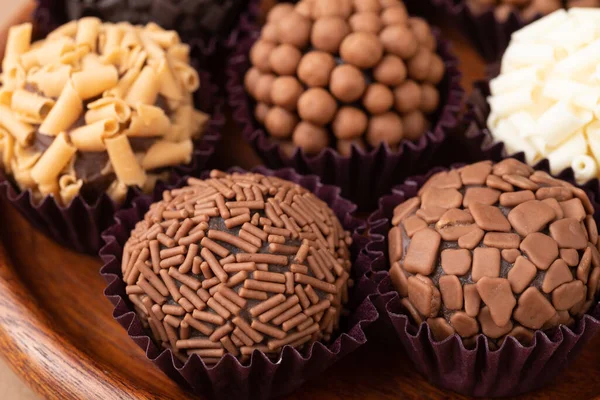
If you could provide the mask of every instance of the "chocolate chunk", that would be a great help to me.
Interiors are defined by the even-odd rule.
[[[536,192],[535,196],[538,200],[542,200],[550,198],[554,198],[556,200],[560,202],[572,199],[573,195],[572,191],[568,188],[564,187],[540,187]]]
[[[475,203],[468,207],[477,225],[484,230],[491,231],[510,232],[511,228],[510,223],[502,213],[500,209],[494,206],[485,205],[480,203]]]
[[[515,192],[503,193],[499,196],[499,201],[502,206],[509,207],[513,207],[525,202],[532,200],[535,200],[535,194],[530,190],[523,190]]]
[[[585,223],[588,234],[589,241],[595,246],[597,245],[598,241],[598,232],[597,225],[592,215],[587,215],[585,218]]]
[[[448,210],[441,216],[439,220],[436,224],[436,229],[442,229],[448,226],[457,225],[466,225],[470,224],[474,222],[472,215],[467,211],[453,208]]]
[[[592,262],[592,266],[596,267],[600,267],[600,253],[596,247],[590,243],[588,243],[588,246],[591,250]]]
[[[560,319],[559,312],[555,312],[555,314],[550,319],[545,322],[541,329],[545,330],[558,326],[560,322],[559,321]],[[567,314],[568,316],[568,311]]]
[[[458,239],[458,243],[459,247],[471,250],[475,248],[481,241],[484,235],[484,231],[478,228],[472,230],[468,233],[462,236]]]
[[[427,275],[431,274],[434,270],[438,255],[438,252],[441,240],[440,234],[430,228],[426,228],[416,233],[409,244],[406,256],[404,260],[404,267],[407,272],[411,273]]]
[[[589,198],[586,193],[583,189],[571,186],[571,191],[573,192],[574,196],[581,200],[582,204],[583,204],[584,208],[588,214],[594,214],[594,208]]]
[[[401,305],[406,309],[413,319],[417,325],[420,325],[423,321],[422,317],[417,310],[414,305],[410,302],[409,298],[406,297],[401,300]]]
[[[492,165],[490,161],[484,161],[466,166],[460,169],[460,175],[463,185],[484,185],[488,176],[492,170]]]
[[[564,218],[551,224],[549,229],[552,237],[558,244],[559,248],[573,248],[579,250],[583,249],[587,247],[587,242],[586,233],[580,222],[572,218]]]
[[[524,257],[520,256],[516,259],[514,266],[509,270],[507,277],[510,284],[513,292],[517,294],[521,293],[532,282],[535,277],[537,273],[537,269],[534,264]]]
[[[544,324],[547,321],[555,315],[556,311],[552,305],[538,289],[534,287],[529,287],[520,297],[518,301],[518,305],[514,313],[514,319],[524,326],[533,329],[540,329]]]
[[[501,346],[504,340],[508,337],[514,337],[517,341],[526,346],[530,345],[533,339],[534,335],[533,331],[525,328],[521,326],[517,326],[511,330],[507,335],[500,340],[499,345]]]
[[[517,258],[521,255],[520,251],[516,249],[505,249],[501,251],[501,253],[502,259],[511,264],[515,262]]]
[[[587,247],[584,253],[581,258],[580,262],[577,268],[576,273],[577,278],[585,284],[587,284],[592,262],[592,252],[591,247]]]
[[[420,230],[428,227],[428,224],[422,219],[415,215],[406,218],[403,222],[404,228],[408,236],[412,238],[414,234]]]
[[[583,299],[585,296],[586,291],[584,291],[585,287],[584,283],[578,279],[561,285],[552,292],[552,303],[557,310],[568,310]]]
[[[393,227],[388,234],[388,250],[390,262],[391,263],[398,261],[402,258],[403,252],[403,241],[401,228],[397,227]]]
[[[421,200],[420,197],[414,197],[402,203],[394,208],[393,215],[392,223],[395,227],[405,218],[410,215],[414,213],[421,204]]]
[[[600,267],[595,267],[592,271],[589,278],[588,283],[587,299],[590,300],[594,299],[597,293],[598,289],[598,285],[600,277]]]
[[[476,317],[479,313],[481,301],[479,294],[477,290],[476,284],[465,284],[463,290],[464,288],[464,295],[465,311],[468,316],[472,317]]]
[[[552,208],[540,201],[536,200],[531,200],[517,206],[510,211],[508,215],[508,220],[515,230],[522,236],[526,236],[531,233],[541,231],[548,223],[554,219],[555,214]]]
[[[421,315],[428,317],[434,317],[438,314],[441,304],[441,296],[439,290],[433,285],[427,283],[415,276],[410,276],[408,279],[408,298]]]
[[[459,173],[455,170],[448,171],[444,171],[434,174],[422,187],[417,194],[422,195],[431,188],[446,189],[460,189],[462,186],[462,184]],[[445,208],[451,208],[450,206]]]
[[[553,177],[549,174],[547,172],[538,170],[534,172],[528,177],[534,182],[540,184],[544,184],[550,186],[557,186],[569,188],[573,186],[565,181],[557,179]]]
[[[408,296],[408,280],[406,274],[398,262],[394,262],[390,269],[390,276],[393,284],[395,288],[402,297]]]
[[[459,310],[463,308],[463,292],[461,284],[457,276],[453,275],[442,275],[439,280],[439,287],[441,294],[443,302],[447,309],[452,310]]]
[[[492,173],[497,176],[501,176],[509,174],[518,175],[528,177],[535,171],[531,167],[518,161],[518,160],[511,158],[507,158],[496,164],[493,167]]]
[[[501,249],[518,249],[520,242],[520,238],[518,234],[511,233],[487,232],[484,237],[484,244],[489,247],[493,247]]]
[[[578,265],[579,263],[579,256],[577,250],[573,249],[560,249],[560,257],[565,261],[568,266],[573,267]]]
[[[475,249],[473,253],[473,259],[472,278],[473,282],[478,282],[483,277],[498,277],[500,272],[500,250],[493,248],[480,248]]]
[[[452,336],[455,332],[454,328],[443,318],[430,318],[426,320],[429,326],[434,339],[439,342],[442,341],[450,336]]]
[[[424,191],[421,198],[423,208],[434,207],[439,207],[448,209],[457,208],[461,206],[463,196],[461,194],[458,190],[451,188],[442,188],[432,187]]]
[[[500,326],[496,325],[494,321],[491,316],[490,309],[487,307],[483,307],[478,315],[478,319],[483,333],[490,338],[496,339],[506,334],[511,331],[513,327],[513,324],[510,320],[506,325]]]
[[[500,190],[504,192],[510,192],[514,191],[514,189],[512,185],[504,180],[498,176],[494,175],[489,175],[486,180],[486,184],[488,187]]]
[[[573,218],[579,221],[583,221],[586,217],[586,213],[583,206],[581,202],[578,198],[574,198],[566,201],[562,201],[559,203],[562,209],[565,218]]]
[[[438,229],[438,233],[439,232],[443,240],[448,241],[456,241],[460,238],[470,233],[479,229],[474,223],[469,225],[453,225],[455,226],[450,225],[443,229]]]
[[[554,210],[555,216],[554,220],[558,220],[563,218],[564,216],[563,211],[559,204],[557,200],[553,198],[548,198],[550,199],[546,199],[542,200],[543,203],[549,206]]]
[[[479,188],[471,187],[472,188],[467,188],[463,200],[463,206],[466,207],[476,202],[484,204],[491,205],[495,204],[498,200],[500,196],[500,192],[498,190],[484,187]]]
[[[479,326],[476,319],[469,316],[464,312],[459,311],[454,313],[450,319],[450,323],[461,337],[470,337],[476,335],[479,331]]]
[[[520,248],[527,256],[539,269],[546,270],[559,255],[557,243],[550,237],[544,234],[537,232],[535,232],[528,235],[521,243]]]
[[[501,278],[496,278],[482,277],[477,283],[477,289],[481,299],[486,304],[490,311],[491,316],[497,326],[505,326],[510,320],[513,308],[516,304],[516,301],[511,290],[511,285],[507,279]]]
[[[547,271],[544,278],[542,285],[542,290],[546,293],[550,293],[556,288],[562,284],[573,280],[573,275],[570,270],[567,264],[561,259],[557,259],[550,267]]]
[[[426,209],[421,209],[417,210],[416,215],[425,220],[428,224],[437,223],[443,214],[447,211],[445,208],[437,207],[430,207]]]
[[[540,186],[526,177],[521,175],[514,174],[507,174],[502,176],[502,179],[506,181],[516,187],[526,190],[537,190]]]
[[[460,276],[468,273],[471,267],[471,252],[465,249],[446,249],[441,252],[441,264],[442,268],[446,274],[451,275],[456,275]]]

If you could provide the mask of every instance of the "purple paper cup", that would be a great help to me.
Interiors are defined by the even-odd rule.
[[[365,253],[372,262],[368,267],[372,272],[371,277],[377,284],[376,305],[389,332],[390,340],[399,340],[417,369],[435,385],[466,395],[489,397],[512,396],[528,392],[548,384],[570,363],[589,340],[600,331],[600,304],[596,304],[582,319],[577,320],[573,327],[560,326],[547,331],[536,330],[532,343],[526,347],[512,337],[507,338],[499,348],[493,351],[488,348],[488,340],[482,333],[478,334],[473,348],[466,348],[460,336],[455,334],[442,341],[436,341],[426,321],[418,325],[409,317],[400,302],[400,298],[393,286],[389,273],[390,265],[388,259],[388,234],[394,207],[415,196],[424,183],[434,174],[448,169],[436,168],[425,175],[412,177],[392,190],[392,194],[380,199],[379,207],[368,219],[370,241],[367,245]],[[600,184],[596,180],[580,187],[585,190],[594,205],[596,221],[600,221]],[[557,177],[574,183],[571,175],[564,173]],[[537,165],[536,169],[549,171],[544,165]]]
[[[364,150],[352,145],[351,156],[342,156],[333,148],[329,147],[314,155],[307,154],[301,148],[296,148],[292,154],[287,154],[280,145],[269,136],[264,128],[254,117],[255,102],[246,92],[244,86],[244,76],[250,65],[248,53],[261,32],[256,25],[244,35],[229,58],[226,72],[228,100],[233,112],[233,118],[240,128],[244,139],[249,142],[268,167],[275,168],[292,167],[300,173],[318,175],[324,183],[336,185],[341,188],[343,196],[355,202],[361,210],[369,210],[374,208],[379,197],[389,191],[391,187],[412,174],[423,172],[435,161],[435,154],[446,138],[458,126],[458,115],[461,109],[464,96],[464,91],[460,84],[461,74],[458,68],[458,60],[452,51],[449,42],[441,38],[439,32],[433,29],[438,41],[438,51],[445,63],[447,72],[438,87],[440,91],[441,105],[433,118],[434,126],[416,142],[405,140],[401,142],[398,150],[392,151],[388,146],[383,144],[369,150]]]
[[[348,304],[350,315],[342,318],[342,327],[336,337],[327,344],[316,342],[306,351],[301,352],[286,345],[276,362],[269,360],[264,353],[257,351],[253,352],[249,365],[243,365],[230,354],[225,355],[215,366],[206,366],[198,355],[191,355],[185,363],[175,357],[171,351],[157,346],[143,327],[126,293],[120,266],[123,247],[133,227],[142,218],[152,202],[162,198],[158,192],[154,197],[142,196],[134,200],[132,207],[118,212],[113,225],[102,234],[106,244],[99,252],[104,264],[100,272],[108,284],[103,294],[115,305],[113,316],[127,331],[130,337],[145,351],[148,358],[166,374],[192,392],[213,398],[267,399],[290,393],[307,381],[317,376],[343,357],[366,343],[365,329],[378,320],[379,315],[373,303],[376,284],[364,275],[369,260],[363,252],[369,240],[366,236],[354,234],[351,249],[353,265],[352,275],[355,281]],[[364,222],[353,216],[356,205],[340,197],[340,189],[334,186],[323,185],[317,176],[301,176],[291,169],[271,170],[259,166],[253,172],[274,176],[294,182],[310,190],[334,211],[345,229],[355,232],[365,227]],[[177,186],[184,186],[187,179],[181,179]],[[238,168],[233,168],[229,172],[244,172]]]

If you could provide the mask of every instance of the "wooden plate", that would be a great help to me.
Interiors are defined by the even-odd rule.
[[[105,284],[98,272],[101,263],[96,259],[77,254],[59,246],[36,231],[6,201],[0,201],[0,352],[19,376],[45,399],[172,399],[195,398],[181,389],[150,362],[112,317],[112,305],[102,296]],[[433,387],[415,371],[402,351],[375,343],[370,343],[337,364],[320,379],[304,386],[289,399],[333,399],[466,398]],[[554,385],[525,397],[536,399],[588,399],[600,394],[600,336],[588,345],[574,364]],[[216,158],[215,167],[224,168],[233,165],[251,168],[260,162],[230,125],[226,137]],[[468,89],[473,80],[483,76],[483,63],[455,31],[447,30],[447,35],[454,41],[465,71],[464,84]]]

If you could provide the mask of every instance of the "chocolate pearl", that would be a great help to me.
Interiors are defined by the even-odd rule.
[[[276,22],[282,19],[286,15],[294,11],[294,5],[290,3],[278,3],[271,9],[267,16],[267,22]]]
[[[385,55],[378,65],[373,70],[373,77],[379,82],[389,86],[396,86],[402,83],[406,79],[407,73],[406,67],[403,61],[399,57],[392,55]]]
[[[255,92],[256,86],[258,81],[261,76],[261,72],[255,67],[251,67],[246,73],[244,79],[244,85],[246,90],[251,96],[255,97]]]
[[[354,139],[346,140],[338,140],[336,146],[338,153],[343,156],[347,157],[351,156],[352,152],[352,146],[354,145],[359,149],[364,151],[366,150],[366,146],[363,139],[359,137]]]
[[[315,20],[324,17],[331,17],[329,16],[340,17],[347,19],[351,15],[352,11],[352,5],[350,0],[329,0],[325,1],[313,1],[313,11],[312,15]]]
[[[368,11],[377,13],[381,10],[381,6],[379,0],[354,0],[354,5],[355,11],[360,12],[364,12]]]
[[[263,102],[267,104],[271,104],[271,100],[270,95],[272,85],[275,80],[275,76],[271,74],[263,74],[257,82],[255,90],[255,99],[260,102]]]
[[[278,33],[280,42],[289,44],[301,49],[308,46],[312,24],[308,18],[296,12],[291,12],[284,16],[278,23]]]
[[[311,88],[304,92],[300,97],[298,101],[298,113],[302,119],[313,123],[317,125],[327,125],[333,118],[337,108],[336,102],[332,95],[327,91],[321,88]]]
[[[374,83],[369,85],[363,97],[363,106],[372,114],[380,114],[389,110],[394,105],[394,96],[391,90],[385,85],[378,83]]]
[[[365,89],[366,85],[364,77],[361,71],[352,65],[344,64],[336,67],[331,74],[330,89],[334,96],[341,101],[348,103],[358,100],[362,95]]]
[[[311,1],[307,0],[303,1],[301,1],[297,3],[295,10],[298,13],[308,18],[311,18],[312,14],[312,5]]]
[[[268,132],[273,136],[279,138],[285,138],[290,137],[298,121],[298,119],[296,115],[280,107],[274,107],[270,109],[265,118],[264,124]]]
[[[408,60],[407,64],[408,76],[412,79],[416,80],[421,81],[426,79],[428,75],[432,57],[431,51],[421,46],[416,55]]]
[[[272,85],[270,94],[273,104],[280,106],[288,110],[293,111],[296,109],[298,100],[304,89],[300,82],[295,77],[289,76],[277,77]]]
[[[403,59],[409,59],[417,53],[419,45],[416,38],[410,29],[403,25],[398,24],[394,24],[383,29],[379,36],[382,44],[387,51],[398,56]]]
[[[261,123],[264,123],[265,118],[270,109],[268,105],[264,103],[257,103],[256,107],[255,108],[255,119]]]
[[[402,122],[399,116],[394,112],[388,112],[380,115],[372,116],[369,122],[366,137],[367,142],[372,146],[377,147],[381,142],[386,143],[390,146],[395,146],[403,139],[403,131]]]
[[[268,23],[262,28],[260,36],[261,40],[264,40],[269,42],[276,43],[278,42],[278,38],[277,25],[274,23]]]
[[[280,75],[295,75],[297,67],[303,54],[294,46],[287,44],[281,44],[272,51],[269,60],[270,66],[274,72]]]
[[[394,6],[384,9],[381,15],[382,22],[386,25],[401,24],[405,24],[408,20],[408,14],[406,8],[402,3],[398,5]]]
[[[402,116],[402,120],[404,136],[405,139],[414,141],[420,138],[425,133],[426,127],[426,121],[424,116],[422,112],[418,111],[413,111]]]
[[[340,55],[344,61],[364,69],[371,68],[377,64],[383,55],[383,47],[377,36],[371,33],[365,32],[354,32],[347,36],[342,43],[340,47]]]
[[[357,108],[347,106],[339,109],[332,123],[332,128],[335,136],[339,139],[350,139],[360,137],[365,131],[367,127],[368,119],[366,114]]]
[[[326,86],[329,82],[331,73],[336,65],[335,60],[331,54],[320,51],[311,51],[302,57],[297,70],[298,76],[302,82],[311,87]]]
[[[314,154],[318,153],[329,145],[329,137],[326,130],[320,126],[316,126],[308,122],[302,121],[296,127],[293,133],[293,141],[295,145],[303,149],[307,154]]]
[[[350,28],[347,22],[343,19],[339,17],[324,17],[316,21],[313,25],[311,36],[311,44],[317,49],[329,52],[334,54],[338,52],[340,45],[344,39],[350,32]]]
[[[271,70],[269,61],[270,55],[273,50],[276,46],[275,44],[262,40],[258,40],[253,46],[250,51],[250,60],[252,65],[256,67],[263,72],[270,72]]]
[[[394,89],[394,101],[396,110],[402,113],[406,113],[415,110],[420,106],[422,93],[420,86],[416,82],[411,80],[407,80],[402,84]]]
[[[443,79],[445,72],[445,65],[441,57],[436,54],[433,54],[431,60],[428,73],[426,80],[430,83],[436,85]]]
[[[415,36],[419,44],[432,51],[435,51],[436,47],[436,43],[435,38],[428,23],[422,18],[418,17],[411,17],[408,21],[408,25]]]
[[[363,12],[361,13],[353,14],[350,18],[349,22],[351,27],[352,31],[357,32],[369,32],[374,34],[378,34],[381,30],[383,26],[380,17],[376,13],[370,12]]]
[[[433,85],[429,84],[424,84],[421,86],[422,92],[420,107],[420,110],[426,113],[430,113],[434,112],[437,108],[439,104],[439,93],[437,89]]]

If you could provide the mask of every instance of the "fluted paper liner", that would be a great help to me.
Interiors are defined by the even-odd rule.
[[[243,365],[230,354],[225,355],[215,366],[207,367],[198,355],[193,355],[184,363],[174,357],[170,350],[159,348],[151,339],[135,313],[126,293],[121,271],[122,248],[136,222],[142,219],[153,200],[157,201],[162,197],[158,194],[153,199],[149,196],[138,197],[133,203],[133,207],[116,213],[115,224],[102,234],[106,244],[99,253],[104,263],[101,272],[107,283],[104,294],[115,306],[113,317],[125,328],[132,339],[145,351],[148,358],[159,368],[176,381],[195,393],[215,398],[232,399],[262,399],[271,398],[289,393],[311,378],[316,377],[339,359],[366,343],[365,328],[375,322],[379,315],[373,303],[376,285],[359,271],[366,270],[361,265],[367,262],[362,252],[368,241],[366,237],[354,234],[351,249],[355,284],[350,293],[350,299],[347,305],[351,312],[350,316],[342,319],[341,330],[333,340],[326,344],[317,341],[304,353],[286,345],[276,362],[272,362],[261,352],[255,350],[248,365]],[[311,191],[330,206],[346,230],[364,229],[364,223],[352,215],[357,206],[341,197],[339,188],[321,184],[317,176],[300,176],[290,169],[273,171],[260,167],[253,171],[266,175],[279,177],[297,183]],[[232,171],[243,171],[235,167]],[[184,179],[178,186],[186,184]]]
[[[600,303],[593,306],[590,311],[571,328],[562,325],[547,331],[537,330],[530,346],[524,346],[510,336],[496,351],[489,350],[486,336],[478,333],[474,349],[466,349],[457,333],[440,342],[435,340],[426,322],[418,326],[406,313],[400,302],[400,298],[393,286],[388,272],[390,267],[387,252],[387,235],[390,228],[394,207],[415,195],[430,176],[445,169],[436,167],[426,175],[412,177],[392,190],[392,194],[380,199],[378,210],[371,214],[368,221],[370,241],[367,245],[366,253],[372,261],[368,267],[373,281],[377,283],[377,293],[381,295],[375,302],[389,330],[390,337],[400,342],[417,369],[435,385],[467,395],[491,397],[510,396],[525,393],[550,383],[568,364],[594,335],[600,331]],[[590,197],[596,211],[593,218],[600,222],[599,204],[600,192],[599,184],[596,180],[582,187]],[[574,184],[572,174],[566,172],[558,177]],[[547,166],[541,165],[535,168],[547,171]]]

